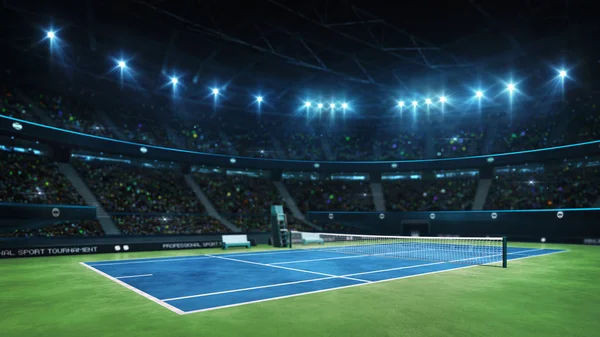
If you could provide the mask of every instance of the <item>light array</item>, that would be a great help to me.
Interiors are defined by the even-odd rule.
[[[344,111],[351,110],[350,104],[344,101],[314,102],[306,99],[303,103],[303,108],[308,109],[316,109],[320,111],[326,107],[332,111],[340,108]],[[424,97],[421,101],[414,99],[410,101],[410,106],[415,109],[421,105],[425,105],[429,109],[430,106],[438,104],[443,108],[444,104],[449,104],[453,101],[457,101],[456,97],[450,99],[444,95],[438,95],[435,101],[429,97]],[[124,58],[114,59],[115,64],[115,69],[120,69],[122,78],[124,73],[129,71],[129,67],[128,63]],[[513,93],[518,92],[517,83],[509,82],[505,84],[505,91],[511,95],[511,101]],[[47,30],[44,37],[51,42],[55,40],[60,41],[55,30]],[[170,76],[168,79],[168,84],[171,84],[175,91],[175,87],[182,84],[179,76]],[[556,69],[557,78],[564,82],[565,79],[569,77],[566,69]],[[474,91],[473,95],[470,99],[476,99],[480,101],[485,98],[484,90],[479,89]],[[209,90],[215,98],[221,94],[221,89],[214,87]],[[397,102],[397,108],[402,109],[406,107],[409,103],[408,101],[401,100]],[[256,94],[254,103],[260,104],[264,102],[264,97]],[[54,48],[51,43],[51,48]]]

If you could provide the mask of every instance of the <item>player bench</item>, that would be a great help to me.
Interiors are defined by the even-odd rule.
[[[320,237],[320,234],[316,233],[302,233],[302,243],[303,245],[310,244],[319,244],[323,245],[324,244],[324,240]]]
[[[226,250],[230,247],[242,247],[251,248],[251,244],[248,240],[246,235],[223,235],[222,238],[222,249]]]

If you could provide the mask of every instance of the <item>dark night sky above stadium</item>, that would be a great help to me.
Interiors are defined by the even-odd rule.
[[[48,51],[39,44],[44,30],[55,29],[68,48],[62,61],[78,71],[103,80],[116,58],[123,57],[135,65],[137,89],[149,92],[160,91],[165,76],[178,71],[187,85],[186,99],[200,99],[206,95],[206,88],[212,86],[227,87],[230,102],[240,105],[246,98],[248,90],[256,90],[270,97],[270,102],[291,102],[308,91],[322,95],[337,94],[352,97],[369,92],[371,97],[360,98],[367,107],[388,106],[398,92],[428,90],[432,87],[456,87],[513,73],[543,83],[548,69],[565,65],[579,70],[578,85],[586,86],[598,68],[598,55],[594,40],[599,33],[592,1],[410,1],[394,3],[387,1],[293,1],[279,0],[257,1],[174,1],[164,0],[100,1],[30,1],[6,0],[2,8],[2,20],[9,29],[3,30],[1,42],[10,52],[3,55],[8,65],[26,62],[26,70],[38,72],[48,68]]]

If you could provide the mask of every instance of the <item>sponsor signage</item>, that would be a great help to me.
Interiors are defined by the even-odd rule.
[[[217,248],[221,247],[221,241],[196,241],[192,242],[175,242],[128,244],[110,244],[88,245],[55,246],[33,247],[3,248],[0,247],[0,259],[7,258],[30,257],[52,256],[71,255],[93,254],[104,253],[123,253],[133,251],[148,251],[167,250],[190,249]]]

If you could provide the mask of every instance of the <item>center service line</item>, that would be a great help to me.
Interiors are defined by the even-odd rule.
[[[124,279],[129,278],[144,277],[153,276],[153,274],[142,274],[138,275],[132,275],[128,276],[114,277],[117,279]]]

